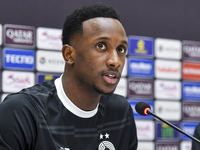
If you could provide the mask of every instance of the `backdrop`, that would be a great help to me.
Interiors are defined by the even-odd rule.
[[[190,41],[200,41],[200,8],[200,0],[195,0],[191,1],[187,0],[118,0],[27,0],[0,0],[0,27],[4,30],[3,25],[8,24],[30,26],[36,29],[39,27],[62,29],[63,23],[67,14],[71,13],[75,8],[98,2],[107,4],[115,7],[120,14],[121,21],[127,33],[127,37],[131,35],[149,38],[142,38],[132,37],[130,43],[129,51],[132,51],[127,56],[127,64],[125,72],[117,90],[126,96],[134,110],[134,107],[137,102],[143,100],[148,102],[156,112],[166,119],[172,121],[172,123],[192,135],[196,126],[199,122],[200,118],[200,106],[199,102],[200,96],[200,76],[195,74],[192,76],[186,75],[184,81],[181,76],[182,70],[181,65],[186,67],[185,73],[195,70],[200,70],[200,45]],[[0,93],[2,97],[17,90],[22,85],[27,86],[47,80],[58,77],[62,71],[64,62],[60,56],[59,49],[53,40],[60,40],[60,31],[48,30],[42,28],[37,32],[42,37],[39,41],[41,45],[25,45],[5,44],[0,42],[1,58],[2,58],[0,71],[2,85]],[[164,124],[156,120],[152,117],[143,118],[134,111],[138,133],[139,143],[138,150],[158,150],[162,149],[187,150],[191,150],[191,140]],[[24,62],[19,62],[22,64],[17,64],[11,61],[17,59],[11,54],[20,55],[21,60],[24,55],[31,56],[24,58]],[[182,40],[189,40],[185,44],[188,48],[183,59],[182,54]],[[146,48],[153,53],[142,57],[137,57],[145,51]],[[157,57],[154,57],[154,39],[160,38],[155,43],[155,51],[158,50]],[[33,30],[29,27],[26,31],[28,37]],[[179,71],[178,77],[168,73],[174,73]],[[49,35],[49,43],[43,41]],[[134,52],[134,48],[138,49],[139,55]],[[168,41],[162,39],[172,39],[176,41]],[[141,71],[138,74],[133,71],[137,70]],[[11,27],[12,30],[21,31]],[[20,36],[15,38],[19,41]],[[186,92],[182,95],[184,88]],[[3,36],[5,32],[0,32]],[[45,65],[45,60],[49,63]],[[149,74],[145,73],[150,70]]]
[[[200,40],[200,29],[199,31],[200,23],[200,11],[199,7],[200,5],[200,1],[196,0],[191,1],[187,0],[139,0],[141,1],[135,0],[93,0],[27,0],[0,0],[0,24],[8,23],[12,24],[29,25],[37,27],[39,26],[48,27],[58,28],[62,28],[63,22],[67,14],[71,13],[73,9],[81,6],[87,4],[92,4],[96,2],[101,2],[115,7],[119,11],[121,18],[122,23],[127,31],[127,35],[140,35],[154,37],[159,37],[177,39],[184,40]]]

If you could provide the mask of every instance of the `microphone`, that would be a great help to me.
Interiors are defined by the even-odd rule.
[[[159,117],[152,112],[150,107],[149,104],[148,104],[144,102],[138,102],[135,106],[135,110],[141,115],[145,116],[149,114],[160,120],[173,128],[177,130],[183,134],[187,136],[193,140],[199,143],[200,145],[200,140],[199,140],[196,138],[188,134],[179,128],[175,126],[169,122]]]

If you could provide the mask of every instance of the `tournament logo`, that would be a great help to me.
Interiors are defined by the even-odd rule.
[[[37,29],[37,47],[40,49],[59,50],[63,49],[62,48],[62,31],[61,29],[47,28],[40,27],[38,28]]]
[[[185,80],[200,80],[200,63],[184,62],[183,62],[182,66],[183,70],[182,68],[183,72],[182,73],[182,78]]]
[[[35,51],[33,50],[18,49],[4,48],[3,53],[4,51],[3,57],[4,55],[3,60],[3,67],[6,69],[10,69],[27,70],[34,70],[35,68]]]
[[[129,36],[128,39],[129,46],[128,51],[129,49],[129,55],[138,56],[153,57],[154,55],[154,39],[149,37],[145,37],[133,36]]]
[[[182,56],[182,52],[181,45],[182,45],[180,40],[176,40],[168,39],[157,38],[156,40],[155,38],[155,56],[158,58],[162,58],[173,59],[180,60]]]
[[[154,98],[154,94],[153,89],[154,89],[153,80],[138,79],[130,78],[128,80],[128,97],[134,99],[152,99]]]
[[[182,85],[182,99],[185,100],[200,100],[200,83],[194,82],[183,82]]]
[[[26,48],[34,48],[35,46],[35,28],[30,26],[13,25],[9,24],[5,24],[4,27],[4,45],[7,46],[15,47]]]
[[[179,140],[180,136],[178,131],[166,124],[161,122],[156,122],[156,139],[159,140]],[[170,122],[170,123],[179,128],[179,123],[175,122]]]
[[[134,77],[142,77],[153,78],[154,76],[154,61],[152,60],[142,59],[128,58],[128,75]]]
[[[37,73],[37,82],[35,83],[42,83],[50,80],[59,78],[60,76],[60,74],[53,74],[41,73]]]
[[[194,131],[196,127],[199,123],[200,122],[183,122],[182,125],[182,130],[188,134],[192,136],[194,135]],[[182,140],[192,140],[190,138],[183,134],[182,135]]]
[[[196,60],[200,60],[200,42],[192,41],[185,41],[181,42],[183,43],[183,58],[186,59]]]

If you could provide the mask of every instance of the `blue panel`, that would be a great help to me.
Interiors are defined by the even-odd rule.
[[[26,70],[34,70],[35,68],[35,51],[33,50],[18,49],[4,48],[3,59],[3,66],[5,69],[9,69]]]

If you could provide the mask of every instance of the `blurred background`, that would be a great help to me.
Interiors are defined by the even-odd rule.
[[[159,150],[163,149],[184,150],[191,150],[191,140],[174,130],[174,129],[150,116],[143,117],[135,112],[135,104],[140,101],[146,101],[157,115],[169,121],[189,134],[193,135],[195,127],[199,124],[200,118],[200,31],[200,1],[196,0],[191,1],[187,0],[175,1],[170,0],[166,1],[162,0],[118,0],[120,1],[110,0],[42,0],[38,1],[32,0],[20,0],[16,1],[8,0],[0,0],[0,49],[1,53],[0,70],[0,76],[1,86],[0,88],[1,102],[7,94],[19,91],[23,88],[55,78],[59,77],[63,70],[64,62],[62,58],[61,51],[62,46],[61,41],[61,35],[63,23],[67,15],[71,13],[74,9],[84,5],[93,4],[97,2],[106,4],[115,7],[119,13],[121,18],[121,22],[126,30],[129,46],[126,62],[120,82],[115,92],[126,97],[133,109],[137,127],[139,142],[138,150]]]

